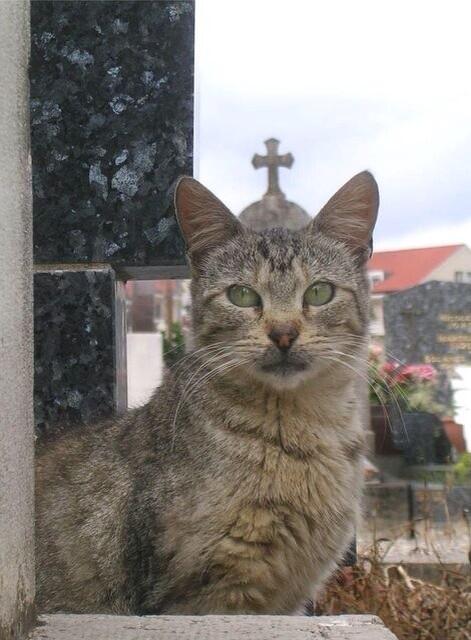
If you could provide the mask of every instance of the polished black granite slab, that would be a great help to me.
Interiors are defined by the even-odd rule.
[[[192,173],[194,4],[190,1],[154,1],[98,0],[88,1],[36,0],[31,3],[31,131],[34,202],[34,254],[36,263],[109,263],[115,266],[148,267],[152,265],[184,265],[183,245],[172,212],[173,187],[178,176]]]
[[[39,272],[34,275],[34,315],[35,373],[34,385],[35,419],[37,433],[42,434],[66,425],[84,423],[108,416],[116,410],[126,406],[126,374],[123,356],[125,344],[124,326],[122,320],[124,313],[120,298],[120,284],[111,268],[78,271],[63,271]]]

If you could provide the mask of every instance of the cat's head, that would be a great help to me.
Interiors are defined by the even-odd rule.
[[[377,184],[370,173],[364,172],[355,176],[336,193],[307,227],[297,232],[279,228],[257,233],[245,228],[220,200],[193,178],[183,177],[177,185],[175,200],[178,220],[185,240],[192,272],[193,328],[200,359],[213,373],[248,377],[278,389],[293,388],[329,369],[358,369],[358,358],[363,352],[368,329],[368,304],[369,292],[365,268],[379,203]]]

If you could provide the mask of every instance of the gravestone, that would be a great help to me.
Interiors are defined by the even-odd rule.
[[[464,283],[431,281],[385,297],[384,304],[385,343],[387,349],[394,357],[403,362],[431,364],[438,368],[461,365],[471,365],[471,284]]]
[[[471,365],[471,284],[464,283],[431,281],[385,297],[384,302],[385,344],[387,351],[400,362],[412,364],[432,364],[438,371],[437,401],[446,406],[451,405],[452,393],[448,374],[456,365]],[[424,412],[414,413],[409,412],[392,421],[393,438],[398,448],[403,450],[406,460],[411,464],[442,462],[450,457],[450,447],[440,419]]]
[[[275,227],[282,227],[294,230],[302,229],[310,222],[310,218],[306,211],[297,204],[287,200],[279,185],[279,169],[283,167],[290,169],[295,159],[291,153],[278,154],[279,140],[271,138],[265,141],[267,152],[264,156],[255,153],[252,159],[252,164],[255,169],[264,168],[268,169],[268,185],[267,190],[262,199],[251,204],[242,211],[239,217],[241,222],[246,226],[256,231],[260,231]]]
[[[193,3],[186,1],[92,1],[78,2],[37,0],[31,4],[31,126],[33,161],[34,215],[34,255],[36,263],[107,263],[124,270],[155,265],[182,265],[184,260],[183,244],[177,231],[172,205],[174,183],[181,174],[192,174],[193,84]]]
[[[58,424],[63,426],[69,423],[85,423],[126,409],[126,373],[124,321],[125,302],[122,296],[123,290],[117,281],[113,269],[106,267],[75,271],[54,269],[42,272],[37,270],[34,278],[35,286],[34,308],[35,324],[34,356],[35,364],[35,417],[36,433],[43,434]]]
[[[124,280],[131,278],[180,277],[187,274],[183,245],[173,213],[173,190],[179,175],[192,173],[193,105],[194,6],[192,1],[149,0],[145,2],[124,0],[73,1],[37,0],[31,3],[30,115],[33,176],[33,232],[35,272],[35,414],[37,432],[51,431],[60,423],[88,422],[126,408],[126,390]]]

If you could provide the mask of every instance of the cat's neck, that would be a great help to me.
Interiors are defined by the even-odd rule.
[[[271,388],[256,381],[233,377],[229,380],[220,379],[212,382],[211,386],[200,400],[201,415],[212,416],[212,427],[223,433],[228,432],[242,436],[250,436],[276,446],[298,457],[313,456],[323,444],[337,440],[347,440],[352,438],[352,430],[358,430],[353,415],[357,404],[355,386],[351,377],[313,379],[294,389],[283,390]]]

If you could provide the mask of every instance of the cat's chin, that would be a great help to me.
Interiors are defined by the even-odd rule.
[[[260,365],[260,370],[265,373],[283,378],[292,376],[294,374],[305,372],[308,367],[306,363],[302,361],[285,359],[274,363]]]
[[[287,391],[296,389],[304,385],[309,378],[305,374],[297,373],[298,374],[284,375],[286,376],[267,375],[263,376],[265,385],[277,391]]]

